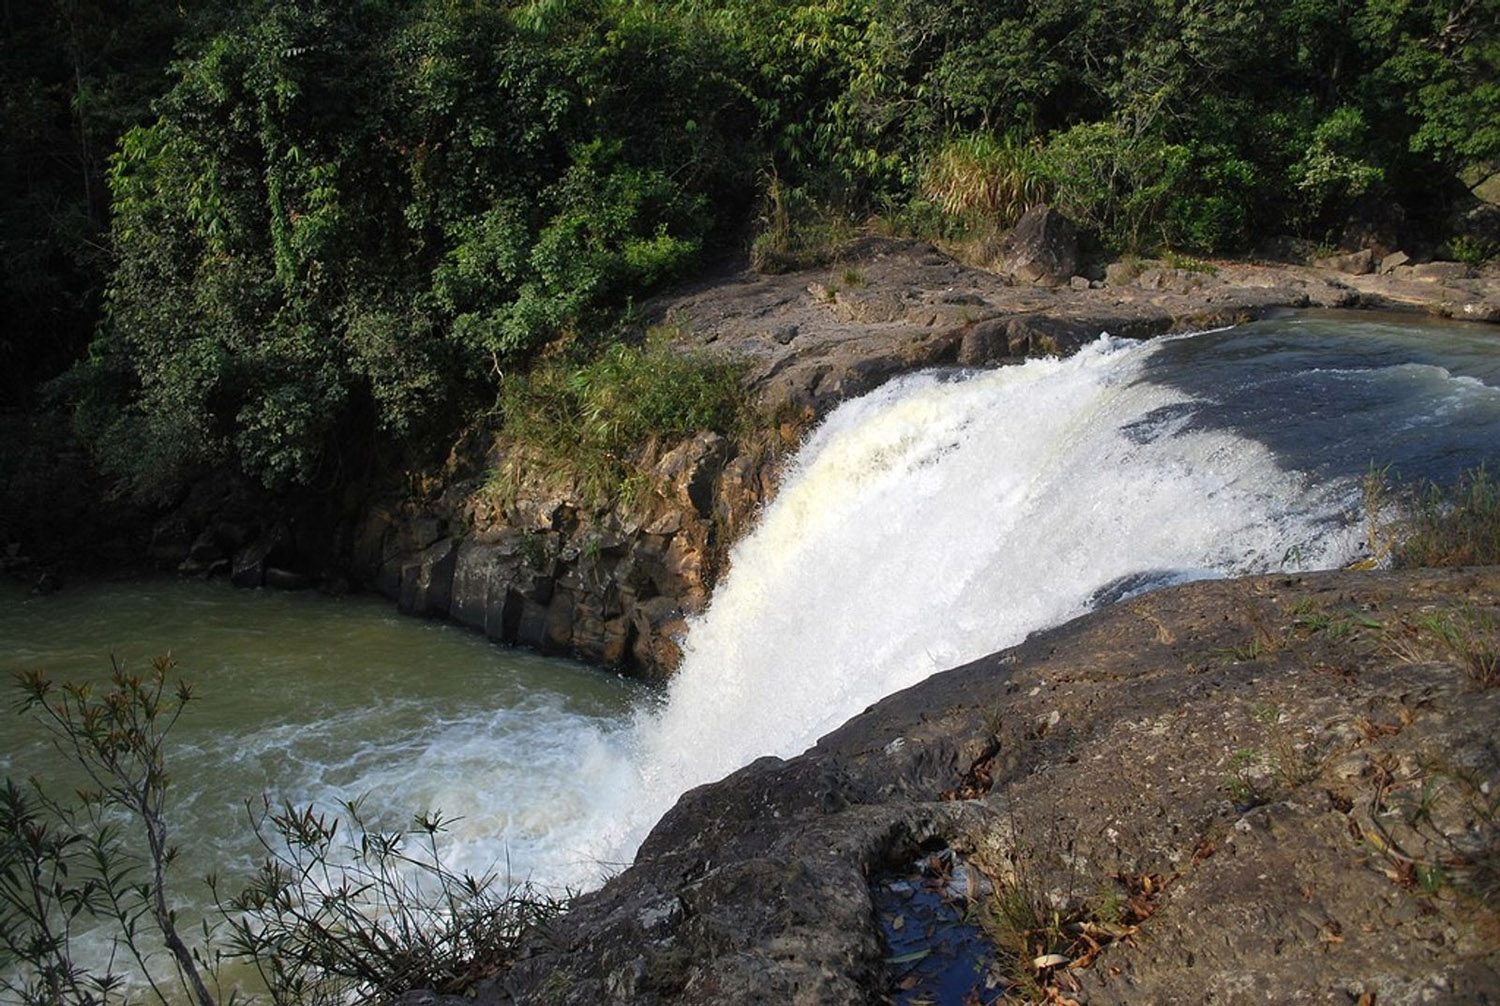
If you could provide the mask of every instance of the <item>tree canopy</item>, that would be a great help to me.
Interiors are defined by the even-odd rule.
[[[5,7],[34,17],[11,34],[7,121],[31,126],[5,140],[6,258],[12,303],[24,306],[23,352],[43,377],[78,348],[99,314],[86,357],[61,385],[108,466],[137,494],[167,495],[204,468],[226,465],[275,488],[338,484],[379,445],[412,445],[447,435],[543,353],[603,353],[622,311],[648,290],[690,273],[709,254],[746,245],[767,193],[790,193],[806,213],[883,214],[942,228],[997,207],[956,197],[959,184],[1050,199],[1108,251],[1236,251],[1271,233],[1333,239],[1362,199],[1400,205],[1438,240],[1462,172],[1500,159],[1500,0],[589,0],[297,0],[205,7],[164,23],[152,5],[36,0]],[[36,296],[79,302],[75,314],[49,329]],[[82,167],[50,181],[38,162],[52,150]],[[108,24],[113,44],[96,43],[87,68],[82,28]],[[76,45],[43,55],[44,44],[68,38]]]

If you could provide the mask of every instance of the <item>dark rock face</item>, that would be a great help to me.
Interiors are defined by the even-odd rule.
[[[1037,205],[1028,210],[1001,245],[999,271],[1013,277],[1020,283],[1050,285],[1066,284],[1078,269],[1078,247],[1076,227],[1058,212],[1045,205]]]
[[[704,608],[730,532],[745,526],[774,478],[772,454],[745,448],[705,432],[648,460],[652,488],[629,505],[594,509],[581,504],[575,487],[536,480],[524,482],[509,500],[472,484],[453,484],[434,501],[396,500],[368,508],[354,531],[353,570],[356,578],[398,601],[403,612],[450,618],[498,641],[619,668],[646,678],[665,676],[680,659],[677,640],[686,632],[685,616]]]
[[[1447,572],[1334,573],[1194,584],[1137,597],[885,699],[789,762],[769,757],[684,796],[648,837],[633,866],[531,940],[521,963],[499,981],[521,1003],[867,1003],[881,1001],[891,976],[871,901],[870,878],[934,845],[959,850],[970,864],[1060,910],[1096,899],[1116,877],[1157,877],[1156,911],[1127,936],[1108,943],[1086,968],[1059,968],[1043,981],[1080,1004],[1300,1001],[1396,1004],[1500,1002],[1500,904],[1495,898],[1500,850],[1500,749],[1493,740],[1500,690],[1476,685],[1461,654],[1419,628],[1435,616],[1492,629],[1500,604],[1500,569]]]

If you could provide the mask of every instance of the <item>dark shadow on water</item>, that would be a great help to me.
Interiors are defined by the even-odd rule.
[[[1500,332],[1491,326],[1349,315],[1339,317],[1302,315],[1269,319],[1218,332],[1163,340],[1146,363],[1140,381],[1183,391],[1195,401],[1165,406],[1126,427],[1126,436],[1139,443],[1195,431],[1227,431],[1262,442],[1285,468],[1304,471],[1316,480],[1357,479],[1372,467],[1388,467],[1401,479],[1445,482],[1495,456],[1500,440]]]

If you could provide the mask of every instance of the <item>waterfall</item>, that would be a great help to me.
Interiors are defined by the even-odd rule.
[[[755,529],[733,551],[730,571],[706,612],[692,622],[681,667],[662,706],[639,716],[634,744],[641,783],[620,835],[634,843],[680,793],[767,754],[794,755],[871,703],[933,674],[1018,642],[1033,630],[1059,623],[1130,587],[1269,570],[1336,566],[1353,556],[1360,541],[1346,526],[1357,488],[1349,479],[1319,485],[1301,472],[1286,470],[1263,444],[1229,430],[1195,428],[1191,395],[1143,378],[1143,367],[1160,346],[1105,337],[1068,360],[1041,359],[991,372],[910,375],[836,409],[807,441]]]

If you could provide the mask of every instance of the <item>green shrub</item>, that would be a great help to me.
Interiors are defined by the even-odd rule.
[[[617,496],[628,482],[643,475],[638,466],[639,453],[650,443],[669,444],[704,429],[735,436],[748,411],[740,384],[741,367],[733,362],[699,353],[684,352],[659,342],[638,346],[616,342],[582,365],[560,360],[545,363],[528,373],[508,376],[502,387],[503,439],[526,452],[528,462],[548,468],[553,475],[576,479],[583,497],[593,503]]]
[[[1500,242],[1485,239],[1466,234],[1453,237],[1447,242],[1446,251],[1451,259],[1476,267],[1484,265],[1500,256]]]
[[[1120,122],[1097,122],[1078,125],[1053,137],[1043,152],[1056,208],[1071,220],[1097,235],[1103,244],[1114,250],[1132,253],[1153,250],[1165,242],[1161,223],[1174,200],[1179,199],[1189,163],[1189,149],[1150,137],[1136,136]]]
[[[951,218],[970,223],[981,222],[1003,228],[1012,227],[1030,207],[1046,200],[1047,192],[1039,145],[1015,141],[1012,137],[998,138],[990,134],[982,133],[962,137],[944,144],[929,160],[922,175],[921,191],[924,197],[935,203]]]

